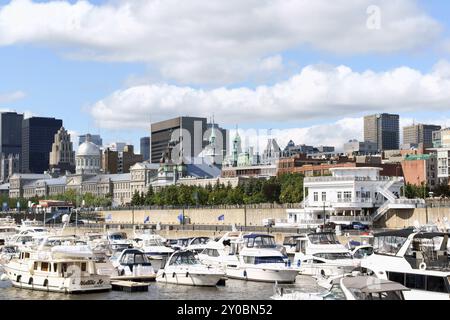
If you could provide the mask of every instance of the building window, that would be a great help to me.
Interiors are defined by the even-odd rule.
[[[342,199],[342,192],[337,192],[337,197],[338,201],[341,201]]]
[[[322,196],[321,194],[322,198],[321,196],[322,200],[322,201],[326,201],[327,200],[326,197],[326,192],[322,192]]]
[[[314,202],[317,202],[318,200],[318,192],[314,192],[313,194],[314,198]]]
[[[347,201],[351,201],[352,196],[352,192],[350,191],[345,191],[344,194],[344,200]]]

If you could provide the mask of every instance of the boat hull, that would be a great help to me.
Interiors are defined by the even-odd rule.
[[[102,275],[76,276],[62,277],[48,273],[40,272],[34,272],[32,275],[25,264],[10,262],[9,264],[3,265],[3,269],[14,287],[26,289],[52,292],[67,293],[81,293],[105,291],[111,290],[110,276]]]
[[[161,270],[157,273],[156,281],[169,284],[185,285],[194,286],[216,286],[218,283],[224,276],[223,274],[198,274],[186,272],[180,273],[182,272],[171,272],[167,273]]]
[[[294,283],[298,274],[298,271],[293,269],[267,269],[263,268],[241,267],[234,268],[226,267],[226,273],[227,277],[231,278],[251,281],[276,283]]]

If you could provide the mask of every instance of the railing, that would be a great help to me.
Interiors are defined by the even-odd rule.
[[[404,179],[400,177],[390,177],[386,176],[372,177],[356,177],[352,176],[334,177],[327,176],[323,177],[306,177],[304,180],[305,183],[312,182],[324,182],[345,181],[383,181],[402,182],[405,180]]]
[[[352,221],[359,222],[372,222],[372,218],[369,216],[330,216],[329,219],[330,222],[340,222],[347,221],[354,222]]]
[[[97,211],[113,211],[136,210],[164,210],[197,209],[260,209],[293,209],[300,208],[301,204],[299,203],[288,203],[284,204],[272,203],[262,203],[260,204],[253,204],[231,205],[181,205],[149,206],[130,206],[108,207],[101,208]]]

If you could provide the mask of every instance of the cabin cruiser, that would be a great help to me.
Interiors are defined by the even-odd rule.
[[[235,264],[239,262],[237,254],[239,253],[239,247],[244,243],[242,232],[235,232],[231,231],[226,233],[220,238],[215,241],[209,241],[206,245],[204,249],[198,255],[198,256],[202,263],[219,267],[225,270],[227,263],[233,263]]]
[[[164,245],[165,239],[159,235],[155,234],[142,233],[140,234],[136,234],[134,239],[133,246],[136,248],[142,249],[145,254],[151,259],[160,260],[170,255],[174,252],[174,249],[168,247]]]
[[[117,231],[108,231],[106,235],[106,239],[109,245],[110,250],[113,252],[119,251],[123,251],[125,249],[134,247],[133,246],[132,241],[127,238],[127,234],[125,232]]]
[[[129,248],[131,249],[126,249],[121,252],[116,252],[116,254],[111,258],[113,266],[115,267],[119,276],[123,276],[130,280],[133,279],[154,278],[156,275],[150,261],[144,251],[133,248]],[[116,257],[114,256],[119,255]]]
[[[5,273],[15,287],[36,290],[40,290],[65,293],[71,293],[111,290],[110,276],[98,274],[96,262],[92,258],[92,253],[88,246],[78,245],[73,245],[74,236],[48,236],[41,242],[37,248],[25,247],[21,249],[17,257],[13,257],[8,261],[2,265]]]
[[[254,281],[286,283],[294,283],[299,271],[291,267],[289,262],[285,261],[285,257],[277,248],[273,236],[265,234],[251,233],[243,236],[243,244],[239,250],[238,258],[234,261],[226,263],[226,275],[231,278]]]
[[[165,283],[198,286],[216,286],[226,274],[221,269],[202,264],[193,251],[185,250],[177,250],[168,259],[164,259],[157,274],[156,281]]]
[[[21,226],[18,232],[6,239],[5,244],[10,245],[25,246],[30,244],[37,239],[42,238],[49,235],[50,233],[48,229],[44,227],[28,226]]]
[[[196,253],[198,253],[202,251],[206,248],[207,244],[211,241],[211,238],[207,237],[195,237],[191,238],[187,245],[184,249],[188,250],[193,251]]]
[[[325,277],[334,276],[350,272],[359,267],[360,263],[359,259],[354,259],[350,251],[337,240],[335,233],[331,232],[317,232],[303,235],[297,239],[296,252],[294,256],[294,264],[301,274],[315,276]]]
[[[405,300],[404,293],[411,290],[400,284],[392,281],[381,279],[371,276],[345,274],[327,279],[327,281],[319,284],[323,289],[316,292],[303,292],[302,288],[294,285],[280,285],[276,284],[274,289],[275,293],[271,298],[275,300]]]
[[[303,235],[292,235],[290,236],[285,236],[283,242],[283,246],[285,247],[287,255],[291,256],[295,255],[296,251],[297,243],[298,240],[304,237]]]
[[[405,298],[408,300],[420,299],[418,300],[450,300],[450,265],[448,251],[448,233],[419,231],[412,228],[408,229],[389,231],[375,234],[374,245],[374,253],[361,261],[361,267],[369,273],[381,279],[386,279],[397,282],[411,289],[411,290],[405,293]]]
[[[7,241],[7,239],[14,235],[17,232],[16,227],[14,224],[8,224],[10,225],[5,224],[1,224],[0,227],[0,247],[4,245]]]

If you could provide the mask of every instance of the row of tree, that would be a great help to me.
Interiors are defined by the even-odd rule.
[[[135,192],[132,198],[131,204],[136,206],[147,205],[171,205],[175,206],[184,205],[234,205],[247,204],[270,203],[300,203],[303,199],[303,176],[299,174],[285,174],[279,177],[272,177],[267,180],[252,178],[235,187],[222,184],[208,185],[204,187],[197,186],[175,185],[164,187],[155,193],[151,187],[146,194]]]
[[[68,190],[63,194],[57,195],[52,197],[52,200],[59,200],[63,201],[70,202],[77,206],[81,206],[84,202],[84,206],[89,207],[110,207],[112,204],[112,199],[111,195],[105,196],[107,197],[96,196],[90,193],[87,193],[83,195],[79,195],[75,190]],[[6,195],[2,195],[0,198],[1,204],[6,204],[8,208],[17,208],[17,203],[19,203],[21,209],[28,209],[29,201],[33,204],[37,204],[40,200],[44,200],[46,197],[40,197],[36,196],[29,199],[19,198],[10,198]]]
[[[450,187],[447,183],[437,185],[432,189],[424,184],[420,185],[406,184],[404,187],[404,196],[411,199],[416,198],[427,198],[430,196],[430,192],[433,192],[433,197],[450,197]]]

